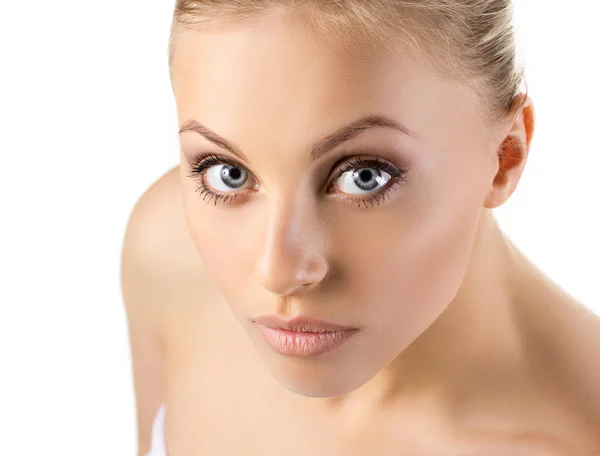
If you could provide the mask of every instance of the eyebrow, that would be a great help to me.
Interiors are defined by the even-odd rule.
[[[331,150],[343,143],[357,136],[364,131],[374,128],[384,128],[394,130],[410,136],[416,136],[414,133],[401,123],[384,115],[375,114],[365,116],[341,128],[314,144],[311,153],[311,160],[316,160]],[[209,141],[227,150],[244,161],[248,161],[247,157],[241,150],[230,143],[227,140],[195,120],[189,120],[182,125],[179,130],[179,134],[187,131],[191,131],[199,134]]]

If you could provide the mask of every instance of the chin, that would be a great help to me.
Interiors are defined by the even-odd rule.
[[[317,382],[317,381],[301,383],[297,381],[289,381],[285,383],[278,379],[282,386],[291,392],[301,396],[313,398],[331,398],[344,395],[354,391],[358,387],[348,387],[343,385],[327,383],[326,384]]]
[[[298,395],[315,398],[330,398],[347,394],[359,388],[375,375],[366,374],[350,376],[340,372],[332,367],[320,372],[310,369],[271,369],[271,372],[275,379],[286,389]]]
[[[340,356],[336,359],[331,356],[304,358],[285,357],[277,353],[267,352],[268,346],[266,351],[261,349],[263,359],[268,370],[276,381],[286,389],[298,395],[315,398],[330,398],[347,394],[359,388],[376,375],[378,369],[372,365],[365,365],[361,357],[355,357],[351,361],[348,356]]]

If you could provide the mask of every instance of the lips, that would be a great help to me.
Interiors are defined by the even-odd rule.
[[[266,327],[273,329],[292,331],[298,332],[317,333],[337,332],[346,330],[357,329],[350,327],[332,323],[308,317],[298,316],[290,320],[284,320],[275,315],[266,315],[264,316],[260,316],[254,319],[255,322]]]
[[[274,315],[256,317],[254,321],[258,326],[259,332],[265,342],[275,351],[283,355],[294,357],[309,357],[318,356],[331,351],[342,345],[356,333],[358,329],[311,318],[298,316],[290,320],[284,320]]]

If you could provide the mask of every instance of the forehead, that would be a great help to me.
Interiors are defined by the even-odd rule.
[[[349,41],[329,40],[313,33],[302,18],[296,15],[266,14],[249,25],[238,27],[225,24],[201,31],[184,30],[177,37],[172,68],[172,81],[180,122],[194,118],[224,133],[248,131],[273,133],[273,125],[282,133],[309,132],[317,138],[367,114],[379,113],[396,118],[419,135],[444,134],[440,127],[456,130],[462,122],[462,128],[472,128],[480,119],[475,94],[463,84],[432,72],[420,61],[398,47],[390,50],[360,38]]]

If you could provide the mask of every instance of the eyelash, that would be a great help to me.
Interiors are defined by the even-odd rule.
[[[198,157],[196,158],[189,168],[188,177],[194,179],[197,183],[196,191],[200,191],[200,196],[204,195],[203,200],[204,202],[208,196],[207,204],[212,200],[214,200],[215,207],[219,202],[223,204],[227,203],[231,204],[239,195],[239,193],[227,195],[215,192],[211,190],[204,184],[203,177],[204,171],[213,166],[225,164],[240,168],[242,167],[233,160],[226,157],[211,153],[207,155]]]
[[[340,176],[346,172],[362,168],[377,169],[391,175],[385,186],[366,197],[357,197],[344,193],[344,197],[336,197],[355,204],[360,208],[362,203],[366,208],[369,203],[371,208],[382,203],[388,197],[397,190],[399,184],[405,181],[406,171],[392,165],[385,161],[380,161],[379,157],[366,159],[368,158],[359,157],[348,161],[338,170],[333,180],[327,186],[327,192],[331,189]],[[215,205],[220,204],[231,204],[237,199],[241,192],[229,194],[222,194],[209,189],[204,182],[204,172],[211,167],[224,164],[243,169],[237,162],[224,156],[211,153],[196,158],[189,168],[188,176],[197,182],[197,189],[205,202],[208,197],[208,204],[212,199]]]

